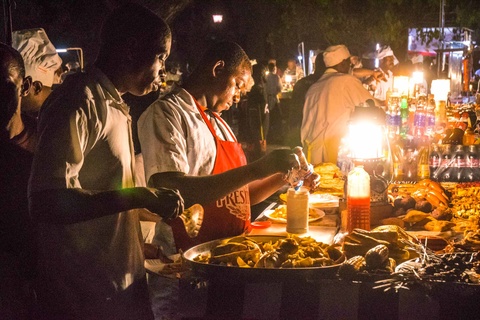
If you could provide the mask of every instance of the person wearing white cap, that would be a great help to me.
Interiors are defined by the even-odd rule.
[[[56,49],[49,39],[43,28],[27,29],[12,32],[12,46],[20,52],[25,63],[26,75],[32,78],[32,89],[29,93],[22,101],[22,112],[32,116],[36,117],[43,103],[52,91],[52,86],[54,82],[55,72],[62,66],[62,60],[56,51]]]
[[[338,150],[341,138],[347,133],[347,123],[355,107],[372,98],[370,94],[363,86],[360,80],[349,73],[351,67],[350,52],[344,44],[327,47],[323,54],[323,59],[327,68],[321,78],[310,87],[306,95],[303,111],[303,118],[301,130],[301,139],[309,162],[315,165],[325,162],[336,163]]]
[[[384,46],[378,50],[365,56],[366,57],[379,60],[379,70],[383,72],[385,76],[385,81],[376,81],[375,90],[373,96],[378,99],[384,101],[387,99],[387,90],[393,91],[393,69],[399,62],[390,46]],[[372,82],[376,79],[371,79]]]

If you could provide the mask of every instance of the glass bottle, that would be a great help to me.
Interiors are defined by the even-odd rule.
[[[435,130],[436,121],[435,120],[435,107],[436,109],[435,101],[433,97],[433,94],[429,94],[428,97],[428,101],[426,111],[426,132],[427,136],[432,137],[434,136]]]
[[[454,172],[452,172],[453,157],[452,150],[452,145],[448,144],[444,145],[441,157],[440,170],[439,181],[442,182],[449,182],[453,181],[453,176]]]
[[[441,160],[441,153],[440,146],[436,144],[433,144],[429,156],[429,175],[431,180],[438,181],[439,179],[439,171]]]
[[[466,169],[465,167],[466,172],[465,176],[466,182],[470,182],[477,181],[480,177],[479,169],[480,163],[478,149],[477,145],[469,145],[466,154]]]
[[[418,181],[429,178],[430,177],[429,160],[429,153],[428,146],[420,146],[418,152],[418,156],[417,175],[417,179]]]
[[[452,177],[454,182],[465,182],[466,179],[464,175],[465,175],[466,161],[466,156],[465,147],[462,145],[456,145],[455,148],[453,158],[454,159],[453,166],[453,170]]]
[[[402,97],[400,105],[400,113],[401,121],[400,136],[405,139],[409,132],[408,122],[409,116],[409,111],[407,99],[406,97]]]
[[[424,96],[420,96],[417,102],[416,109],[414,117],[414,126],[415,130],[414,135],[416,137],[420,137],[424,135],[426,126],[426,97]]]

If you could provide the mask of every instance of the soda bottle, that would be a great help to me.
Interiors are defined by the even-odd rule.
[[[409,114],[408,121],[408,128],[409,130],[408,135],[413,136],[415,135],[414,124],[416,108],[416,100],[411,98],[408,101]]]
[[[401,120],[400,113],[399,98],[398,94],[393,93],[390,97],[388,101],[387,113],[386,116],[388,132],[388,136],[392,139],[396,138],[399,135],[400,131]]]
[[[426,133],[429,137],[433,137],[433,136],[435,132],[435,106],[436,108],[434,97],[433,99],[433,94],[429,94],[428,99],[428,101],[426,111]]]
[[[430,179],[435,181],[439,181],[439,171],[441,160],[441,153],[440,146],[436,144],[433,144],[429,156],[429,173]]]
[[[408,122],[409,116],[409,111],[407,99],[406,97],[402,97],[400,105],[400,115],[401,121],[400,136],[405,139],[409,132]]]
[[[452,165],[453,162],[452,145],[448,144],[444,145],[441,157],[439,182],[451,182],[453,178]]]
[[[466,157],[466,166],[465,170],[466,172],[465,176],[466,182],[470,182],[477,181],[480,177],[479,170],[480,163],[478,149],[476,145],[469,145],[467,150]]]
[[[425,133],[426,123],[426,97],[424,96],[420,96],[418,100],[414,117],[414,126],[415,130],[414,135],[416,137],[421,137]]]
[[[402,146],[398,143],[394,143],[391,145],[392,155],[393,173],[393,177],[395,181],[403,181],[404,179],[403,161],[404,157],[403,150]]]
[[[466,156],[465,147],[462,145],[456,145],[455,148],[453,158],[454,159],[452,176],[454,182],[463,182],[467,179],[464,177],[466,165]]]
[[[465,131],[463,137],[463,145],[470,146],[468,145],[473,145],[475,142],[475,135],[474,130],[470,127],[468,127]]]
[[[409,181],[416,181],[417,179],[417,174],[418,158],[417,160],[418,152],[411,146],[406,147],[406,148],[403,165],[404,175],[404,180]]]

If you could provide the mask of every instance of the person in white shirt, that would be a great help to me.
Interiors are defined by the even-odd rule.
[[[155,187],[178,188],[184,198],[186,207],[198,203],[204,207],[204,219],[198,235],[194,237],[187,236],[179,218],[170,223],[176,249],[185,250],[204,242],[221,238],[236,236],[248,230],[250,226],[250,205],[259,203],[285,185],[284,174],[299,164],[292,156],[292,151],[288,149],[275,150],[258,160],[247,164],[246,158],[241,146],[229,126],[220,116],[222,111],[228,110],[240,97],[240,93],[246,90],[252,71],[250,60],[242,48],[234,42],[222,42],[210,47],[190,76],[186,78],[183,87],[177,87],[170,93],[153,103],[140,117],[138,123],[138,133],[145,166],[145,175],[148,185]],[[319,183],[316,179],[309,182],[314,186]],[[165,251],[170,250],[166,239]]]
[[[158,89],[164,72],[164,65],[171,48],[171,32],[166,22],[153,12],[140,5],[129,3],[116,8],[104,22],[100,35],[101,43],[96,61],[84,71],[71,75],[47,98],[40,111],[38,128],[39,140],[35,151],[28,188],[30,214],[38,225],[38,273],[36,289],[40,319],[77,319],[154,320],[146,279],[142,238],[138,209],[144,208],[166,219],[177,217],[183,210],[183,200],[177,190],[135,187],[134,174],[135,163],[129,109],[121,96],[127,92],[141,96]]]
[[[363,86],[360,80],[349,73],[351,66],[350,53],[346,45],[335,45],[327,48],[323,54],[326,70],[320,79],[310,87],[306,95],[303,111],[303,118],[301,130],[301,140],[309,162],[315,165],[326,162],[336,164],[338,149],[341,138],[346,134],[348,121],[355,107],[372,98],[370,94]]]
[[[375,91],[373,92],[373,96],[377,99],[384,101],[387,99],[387,93],[390,89],[391,93],[393,90],[393,82],[394,76],[392,71],[399,62],[390,46],[385,46],[375,52],[368,54],[368,58],[374,58],[379,59],[379,69],[384,75],[384,81],[379,81],[373,78],[373,76],[370,80],[365,82],[371,82],[376,81],[373,85],[375,87]]]

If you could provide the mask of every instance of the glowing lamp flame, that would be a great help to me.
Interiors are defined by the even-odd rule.
[[[379,159],[383,157],[382,138],[383,137],[382,126],[366,122],[359,122],[349,124],[349,131],[347,140],[350,151],[350,157],[353,159],[369,160],[367,159]]]

